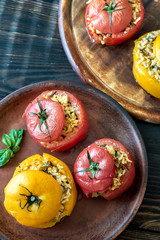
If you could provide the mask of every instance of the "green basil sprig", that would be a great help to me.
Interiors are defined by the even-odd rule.
[[[3,144],[7,146],[8,148],[0,150],[0,167],[6,164],[14,155],[14,153],[18,152],[20,150],[20,146],[19,146],[22,140],[25,130],[21,129],[12,129],[9,134],[10,135],[4,134],[3,133],[2,140]]]

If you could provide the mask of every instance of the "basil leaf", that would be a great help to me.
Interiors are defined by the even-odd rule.
[[[9,149],[12,145],[12,141],[10,136],[6,134],[3,134],[2,139],[3,144],[5,144]]]
[[[16,141],[17,141],[18,137],[18,133],[16,129],[14,129],[10,131],[9,135],[11,138],[12,142],[12,146],[14,146]]]
[[[9,134],[11,138],[12,142],[12,148],[15,149],[18,145],[19,147],[20,142],[21,143],[23,136],[23,135],[25,131],[26,130],[20,129],[14,129],[12,130],[11,130],[10,134]]]
[[[21,142],[23,137],[23,136],[25,132],[25,130],[21,129],[19,130],[18,131],[18,138],[15,144],[15,148],[17,145],[18,147]]]
[[[19,145],[18,147],[17,145],[13,150],[14,153],[18,152],[20,149]]]
[[[7,149],[4,149],[0,150],[0,157],[3,155],[6,150]]]
[[[10,149],[4,149],[0,151],[1,152],[0,155],[0,167],[4,165],[9,161],[12,156],[13,158],[13,151]]]

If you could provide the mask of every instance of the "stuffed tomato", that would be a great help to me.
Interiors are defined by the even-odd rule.
[[[133,73],[135,78],[139,84],[146,92],[155,97],[160,99],[160,30],[156,30],[158,31],[153,31],[146,34],[145,34],[138,39],[136,40],[135,45],[133,52]]]
[[[77,97],[70,93],[65,91],[59,90],[48,90],[41,94],[29,104],[25,111],[23,116],[27,117],[26,118],[27,128],[30,134],[36,142],[44,147],[53,151],[64,151],[69,149],[72,147],[85,137],[88,129],[88,120],[86,112],[83,104]]]
[[[75,180],[82,190],[83,192],[88,198],[102,196],[106,199],[109,200],[116,198],[128,189],[133,183],[135,176],[135,168],[134,163],[132,157],[126,148],[119,142],[115,140],[105,138],[107,139],[101,139],[96,141],[80,153],[75,163],[74,168],[74,174]]]
[[[133,1],[127,0],[91,0],[88,5],[86,9],[85,20],[87,29],[90,36],[95,42],[108,45],[115,45],[120,44],[133,37],[140,28],[143,22],[144,16],[144,8],[141,0],[131,0]]]
[[[9,182],[5,188],[5,196],[4,205],[9,214],[10,214],[21,224],[26,226],[30,226],[38,228],[47,228],[53,226],[60,221],[63,217],[71,215],[77,200],[77,192],[75,183],[71,172],[69,168],[65,163],[58,159],[48,154],[44,153],[43,156],[36,154],[22,161],[16,169],[12,178]]]

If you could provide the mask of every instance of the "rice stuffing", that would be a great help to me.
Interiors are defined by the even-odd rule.
[[[155,40],[158,35],[160,35],[160,30],[156,31],[150,32],[141,39],[138,44],[138,49],[137,53],[139,58],[139,62],[137,63],[140,63],[147,69],[150,76],[153,77],[160,82],[160,63],[155,56],[155,55],[153,51],[153,45]]]

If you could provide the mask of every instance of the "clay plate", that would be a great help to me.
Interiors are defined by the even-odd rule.
[[[134,46],[134,40],[147,32],[159,29],[160,23],[160,1],[156,0],[144,0],[145,14],[144,23],[142,29],[131,39],[121,45],[113,46],[104,46],[94,43],[89,36],[85,24],[85,17],[86,1],[68,0],[61,0],[59,7],[59,29],[62,43],[67,56],[73,68],[84,83],[91,85],[103,91],[117,101],[130,113],[136,117],[145,121],[160,124],[160,100],[157,99],[151,96],[142,89],[135,80],[132,71],[132,54]]]
[[[131,118],[119,104],[105,94],[91,87],[80,84],[76,84],[72,82],[55,81],[53,82],[44,82],[27,86],[11,94],[0,102],[0,136],[2,137],[3,133],[9,133],[11,129],[19,128],[26,129],[25,121],[22,117],[24,110],[30,101],[32,100],[43,91],[47,90],[60,89],[68,91],[74,94],[84,103],[89,119],[89,129],[86,137],[81,142],[71,149],[65,152],[52,154],[64,161],[73,171],[73,166],[76,158],[81,151],[90,144],[97,139],[108,137],[118,140],[126,146],[132,155],[136,166],[136,179],[138,179],[128,191],[116,200],[110,201],[101,198],[93,199],[87,199],[79,190],[78,200],[74,210],[71,216],[64,219],[54,227],[49,229],[37,229],[20,225],[14,218],[7,213],[3,206],[4,194],[4,188],[12,176],[15,168],[21,161],[30,156],[37,153],[42,154],[43,152],[52,153],[34,142],[26,131],[21,147],[21,150],[4,166],[0,168],[0,180],[1,184],[0,193],[0,232],[0,238],[16,240],[21,239],[29,240],[44,239],[86,240],[91,239],[99,240],[106,239],[113,239],[124,230],[124,229],[134,217],[143,199],[146,187],[147,179],[147,172],[148,166],[145,148],[142,139],[138,130]],[[1,142],[0,149],[4,148]]]

